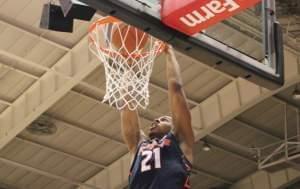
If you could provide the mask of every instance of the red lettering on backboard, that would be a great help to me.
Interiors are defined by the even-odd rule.
[[[248,8],[253,6],[262,0],[161,0],[162,4],[161,15],[163,23],[167,25],[188,35],[192,35],[215,24],[232,16]]]

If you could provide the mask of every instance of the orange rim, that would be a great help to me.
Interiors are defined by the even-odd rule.
[[[136,59],[136,58],[140,58],[148,56],[151,53],[147,52],[141,53],[142,54],[134,53],[130,54],[126,53],[118,53],[105,48],[99,47],[100,50],[106,54],[107,54],[111,57],[118,56],[116,55],[120,54],[124,57],[126,58],[130,57]],[[155,50],[155,53],[159,53],[158,54],[162,53],[165,48],[165,44],[164,43],[160,42],[161,43],[160,47]]]
[[[92,24],[89,28],[89,32],[91,32],[95,29],[96,25],[103,25],[108,24],[121,22],[120,20],[116,18],[111,16],[106,16],[108,17],[101,18],[94,22]]]
[[[97,25],[103,25],[117,23],[121,22],[120,20],[116,18],[111,16],[109,16],[99,19],[93,23],[92,24],[89,28],[89,33],[92,33],[95,29]],[[109,56],[113,55],[117,55],[120,54],[125,57],[138,58],[144,57],[149,55],[149,52],[140,53],[134,53],[130,54],[126,53],[117,53],[109,49],[101,47],[99,47],[99,50],[109,55]],[[155,53],[159,54],[162,53],[166,46],[164,42],[158,40],[159,44],[160,42],[159,49],[158,47],[155,51]],[[88,37],[90,41],[91,42],[95,44],[97,42],[90,36]]]

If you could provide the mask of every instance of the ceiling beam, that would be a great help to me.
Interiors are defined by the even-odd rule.
[[[95,69],[100,65],[89,60],[87,38],[83,38],[79,43],[62,58],[51,68],[50,68],[28,89],[3,112],[0,116],[0,123],[1,127],[0,138],[0,149],[4,147],[7,144],[26,127],[65,95],[84,78],[90,74]]]

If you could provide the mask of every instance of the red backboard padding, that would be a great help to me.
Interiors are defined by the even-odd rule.
[[[248,8],[253,6],[262,0],[161,0],[162,7],[161,14],[162,22],[167,25],[171,27],[188,35],[192,35],[215,24],[232,16]]]

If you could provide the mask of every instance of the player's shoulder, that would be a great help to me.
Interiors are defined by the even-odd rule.
[[[170,131],[170,132],[166,134],[168,138],[172,139],[176,142],[179,143],[179,141],[178,137],[174,131]]]

